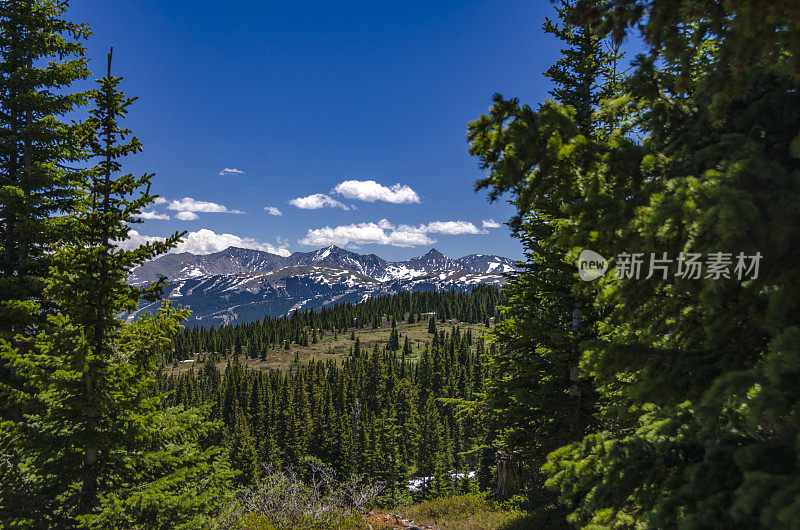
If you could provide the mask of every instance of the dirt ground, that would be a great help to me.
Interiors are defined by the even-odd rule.
[[[371,530],[389,529],[422,530],[437,530],[432,527],[420,525],[406,519],[399,515],[380,512],[371,512],[364,515],[364,519]]]

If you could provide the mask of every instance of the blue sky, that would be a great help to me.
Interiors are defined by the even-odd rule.
[[[151,219],[135,227],[140,236],[159,237],[180,229],[193,233],[184,249],[206,253],[228,244],[303,252],[333,243],[361,252],[373,252],[388,259],[407,259],[435,247],[453,258],[471,253],[492,253],[521,258],[521,247],[504,226],[496,227],[488,220],[504,223],[514,212],[505,202],[488,203],[485,192],[473,193],[473,183],[481,175],[477,161],[467,153],[466,125],[486,110],[495,91],[533,104],[545,100],[550,84],[541,74],[558,56],[559,42],[541,31],[542,21],[553,12],[549,1],[334,2],[238,2],[127,0],[72,0],[70,18],[89,22],[95,34],[88,43],[93,71],[101,75],[109,45],[115,48],[114,72],[125,76],[123,90],[138,97],[127,124],[144,143],[144,152],[129,160],[128,170],[156,172],[153,189],[167,200],[152,209],[153,215],[170,219]],[[270,215],[264,207],[275,207],[283,215]]]

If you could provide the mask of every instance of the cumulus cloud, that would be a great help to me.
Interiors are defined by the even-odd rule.
[[[273,206],[267,206],[263,208],[265,209],[265,210],[269,215],[276,216],[282,216],[282,213],[277,207]]]
[[[203,229],[186,234],[180,244],[169,252],[175,253],[188,252],[195,254],[208,254],[220,251],[232,246],[260,250],[283,256],[289,256],[291,252],[287,249],[246,237],[242,237],[232,234],[218,234],[208,229]],[[148,242],[165,241],[164,237],[140,235],[136,230],[131,230],[128,239],[117,244],[121,248],[130,250]]]
[[[333,193],[339,194],[346,198],[370,202],[380,201],[397,204],[406,204],[419,203],[420,199],[418,195],[413,189],[406,185],[402,185],[398,183],[390,187],[384,186],[373,180],[360,181],[358,180],[348,180],[340,183],[333,189]]]
[[[196,213],[189,211],[179,211],[175,216],[176,219],[186,221],[194,221],[199,219],[199,217]]]
[[[163,197],[159,196],[154,199],[154,204],[157,205],[163,204],[167,203],[167,199]]]
[[[242,214],[245,212],[238,210],[233,210],[229,209],[224,205],[217,203],[205,201],[199,201],[190,197],[185,197],[181,199],[171,201],[167,207],[169,209],[181,212],[223,213]]]
[[[129,230],[128,239],[123,241],[117,242],[117,246],[125,250],[132,250],[149,242],[165,241],[165,238],[156,236],[149,236],[141,235],[137,230]]]
[[[265,251],[283,256],[289,256],[290,252],[284,248],[279,248],[271,244],[259,241],[255,239],[246,237],[242,237],[232,234],[218,234],[208,229],[202,229],[195,232],[190,232],[184,236],[183,241],[176,247],[175,252],[189,252],[195,254],[207,254],[217,252],[225,249],[231,246],[243,248],[248,248]]]
[[[160,214],[153,211],[142,211],[137,217],[147,220],[169,220],[170,216],[167,214]]]
[[[464,221],[435,221],[424,225],[420,225],[419,229],[426,232],[450,235],[471,234],[476,234],[487,233],[470,222]]]
[[[325,194],[318,193],[305,197],[301,197],[290,200],[289,204],[301,209],[307,209],[311,210],[329,207],[333,208],[334,207],[341,208],[345,210],[349,210],[349,207]]]
[[[374,244],[389,245],[403,247],[411,247],[419,245],[425,245],[436,242],[420,231],[395,229],[387,221],[383,220],[378,223],[370,222],[338,226],[334,227],[327,226],[316,229],[309,229],[305,237],[299,241],[302,245],[317,246],[337,245],[344,246],[349,245]]]
[[[402,225],[396,226],[384,218],[379,221],[337,226],[333,227],[327,226],[321,228],[308,230],[306,236],[299,241],[302,245],[317,246],[337,245],[344,246],[349,245],[374,244],[389,245],[401,247],[411,247],[419,245],[428,245],[436,242],[428,234],[458,235],[463,234],[484,234],[488,231],[480,229],[472,223],[465,221],[436,221],[425,224],[415,225]]]
[[[502,225],[493,219],[482,220],[482,225],[484,229],[489,229],[498,228]]]
[[[219,171],[218,175],[222,176],[227,175],[235,175],[244,174],[244,171],[234,168],[227,168],[227,167]]]

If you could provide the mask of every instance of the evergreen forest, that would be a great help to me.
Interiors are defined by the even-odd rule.
[[[403,292],[248,322],[186,327],[191,309],[163,299],[168,280],[132,285],[131,270],[177,248],[185,232],[129,246],[144,210],[159,202],[159,175],[129,169],[146,144],[130,129],[128,112],[144,103],[128,93],[112,47],[100,66],[87,60],[93,41],[90,25],[74,19],[68,0],[1,0],[0,5],[0,528],[506,529],[797,528],[800,520],[800,126],[800,2],[784,0],[560,0],[549,2],[546,20],[530,20],[529,31],[546,34],[561,49],[557,60],[542,75],[552,87],[546,99],[525,102],[518,94],[495,94],[466,124],[466,150],[481,171],[477,181],[451,182],[491,201],[508,201],[516,212],[506,225],[525,253],[501,289],[481,284],[465,290]],[[127,316],[153,301],[161,306],[134,319]]]

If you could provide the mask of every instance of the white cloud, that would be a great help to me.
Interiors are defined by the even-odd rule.
[[[302,244],[312,246],[377,244],[404,247],[411,247],[419,245],[427,245],[437,242],[427,234],[461,235],[466,234],[487,234],[487,230],[479,228],[469,221],[434,221],[426,224],[414,225],[402,225],[396,226],[386,219],[382,219],[376,223],[370,222],[331,227],[327,226],[316,229],[309,229],[305,237],[298,241]]]
[[[290,251],[282,246],[278,247],[252,238],[237,236],[233,234],[219,234],[207,229],[202,229],[195,232],[190,232],[184,236],[183,241],[170,251],[171,253],[188,252],[195,254],[208,254],[220,251],[232,246],[260,250],[283,256],[290,256]],[[129,250],[147,242],[164,241],[166,238],[155,236],[144,236],[134,230],[130,230],[128,239],[117,246]]]
[[[154,199],[153,204],[157,205],[164,204],[167,202],[167,199],[163,197],[159,196]]]
[[[463,221],[435,221],[424,225],[420,225],[419,229],[427,233],[436,233],[449,235],[472,234],[479,234],[486,233],[486,231],[480,229],[471,222]]]
[[[222,176],[227,175],[233,175],[244,174],[244,171],[238,169],[232,168],[227,168],[227,167],[219,171],[218,175]]]
[[[482,220],[482,225],[484,229],[489,229],[498,228],[502,225],[493,219]]]
[[[420,199],[418,195],[413,189],[406,185],[402,185],[398,183],[390,187],[384,186],[373,180],[360,181],[358,180],[348,180],[340,183],[333,189],[333,193],[339,194],[346,198],[359,200],[367,202],[373,202],[380,201],[397,204],[406,204],[419,203]]]
[[[153,211],[142,211],[137,217],[147,220],[169,220],[170,216],[167,214],[160,214]]]
[[[309,209],[313,210],[328,207],[337,207],[345,210],[349,210],[349,207],[325,194],[318,193],[305,197],[301,197],[290,200],[289,204],[301,209]]]
[[[275,216],[280,216],[284,215],[282,213],[277,207],[273,206],[268,206],[264,207],[265,211],[270,215]]]
[[[194,221],[199,219],[199,217],[196,213],[189,211],[179,211],[175,216],[176,219],[186,221]]]
[[[224,205],[217,203],[205,201],[199,201],[190,197],[185,197],[179,200],[172,200],[167,207],[169,209],[184,212],[222,213],[242,214],[245,212],[238,210],[233,210],[229,209]]]
[[[404,247],[410,247],[430,244],[436,242],[419,230],[394,229],[387,220],[382,220],[378,223],[371,222],[345,225],[333,227],[327,226],[317,229],[309,229],[305,237],[298,242],[302,244],[312,246],[377,244]]]
[[[129,230],[128,239],[117,243],[117,246],[125,250],[132,250],[140,246],[149,242],[164,241],[166,238],[155,236],[146,236],[139,234],[139,232],[135,230]]]
[[[190,232],[184,236],[183,241],[179,243],[174,252],[189,252],[195,254],[207,254],[223,250],[231,246],[255,249],[265,251],[283,256],[289,256],[290,252],[284,248],[279,248],[268,243],[262,242],[252,238],[237,236],[233,234],[218,234],[208,229],[202,229],[195,232]]]

